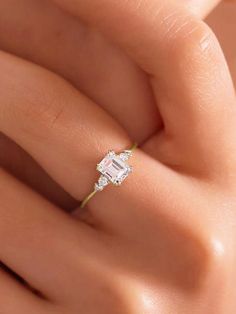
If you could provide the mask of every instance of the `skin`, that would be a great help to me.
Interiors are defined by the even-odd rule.
[[[218,7],[208,16],[207,21],[211,26],[216,34],[220,42],[227,60],[231,73],[234,82],[236,85],[236,44],[234,38],[235,21],[236,9],[236,4],[234,0],[227,0],[229,1],[222,2],[220,6]]]
[[[185,6],[174,1],[124,2],[97,0],[55,0],[65,12],[48,4],[49,16],[41,26],[32,29],[23,25],[18,34],[25,32],[26,41],[42,38],[26,50],[26,44],[18,41],[13,24],[3,23],[6,31],[1,34],[1,44],[5,52],[0,52],[0,129],[4,135],[2,145],[17,151],[18,164],[30,165],[26,176],[2,156],[3,167],[19,174],[17,179],[2,168],[0,174],[0,231],[1,261],[40,293],[35,294],[3,269],[0,274],[0,309],[4,314],[39,313],[79,313],[94,314],[115,313],[197,313],[235,313],[235,246],[236,236],[234,227],[236,182],[235,177],[235,127],[236,112],[234,87],[222,52],[214,33],[198,18],[204,7]],[[79,220],[60,209],[71,209],[89,193],[97,177],[94,166],[110,148],[118,151],[130,146],[135,139],[141,143],[132,160],[135,171],[120,188],[109,187],[90,202],[85,212],[76,211]],[[98,53],[86,63],[83,57],[91,55],[94,42],[99,46]],[[48,175],[53,181],[36,193],[33,189],[43,180],[48,183]],[[50,44],[46,53],[38,48],[48,35]],[[81,41],[75,41],[74,37],[83,24],[90,26],[81,32]],[[32,19],[39,21],[44,7],[40,4]],[[13,13],[14,0],[0,8]],[[85,51],[79,49],[90,35]],[[62,19],[70,28],[64,34]],[[119,104],[125,104],[127,110],[124,116]],[[18,15],[23,21],[28,22],[25,16]],[[115,74],[108,80],[111,69]],[[100,59],[107,60],[101,66]],[[22,183],[22,176],[27,185]]]
[[[127,130],[133,139],[142,142],[160,128],[162,123],[153,99],[153,94],[148,84],[146,75],[135,66],[132,60],[125,55],[123,51],[106,40],[93,28],[84,27],[81,21],[62,11],[48,1],[22,0],[20,3],[16,0],[0,2],[0,26],[2,31],[0,35],[0,44],[2,49],[6,51],[45,67],[69,80],[72,84],[105,109]],[[0,164],[11,173],[32,187],[52,202],[66,210],[76,209],[77,202],[69,195],[38,166],[29,155],[8,138],[0,134]],[[183,2],[189,10],[202,17],[206,16],[209,12],[219,1],[198,1]],[[94,88],[94,78],[96,78],[96,88]],[[126,115],[123,114],[123,108],[126,108]],[[43,48],[47,41],[47,49]],[[113,72],[109,71],[112,65]],[[144,119],[139,119],[140,115]],[[134,120],[131,125],[130,120]]]

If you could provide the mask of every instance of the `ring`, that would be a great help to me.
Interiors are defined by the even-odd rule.
[[[95,168],[99,171],[100,175],[97,183],[95,183],[93,192],[90,193],[83,201],[79,207],[84,208],[91,199],[96,193],[101,191],[110,183],[116,186],[120,186],[132,171],[134,169],[127,162],[132,155],[134,150],[137,148],[137,144],[135,144],[129,149],[125,150],[117,155],[114,151],[109,151],[105,157],[103,158],[101,162],[97,164],[97,168]]]

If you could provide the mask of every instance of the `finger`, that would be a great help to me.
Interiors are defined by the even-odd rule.
[[[120,151],[131,146],[132,142],[120,126],[99,107],[73,88],[66,82],[53,74],[41,68],[5,53],[1,53],[0,60],[2,71],[6,74],[0,77],[1,100],[0,105],[0,130],[19,145],[32,156],[49,175],[76,199],[81,201],[91,190],[97,178],[96,164],[106,154],[109,149]]]
[[[228,161],[233,158],[232,151],[234,128],[236,111],[234,90],[229,72],[221,49],[214,35],[207,26],[174,1],[148,1],[130,1],[122,2],[102,0],[89,1],[71,0],[67,1],[61,0],[55,0],[55,2],[66,8],[91,25],[95,26],[122,48],[138,63],[143,70],[150,74],[152,84],[164,125],[164,138],[163,145],[171,144],[171,148],[165,156],[168,164],[190,171],[202,170],[211,158],[212,173],[216,172],[216,166],[226,158]],[[197,163],[195,159],[196,155],[200,156]],[[179,152],[178,160],[174,159]]]
[[[0,214],[0,245],[1,247],[0,258],[3,263],[21,277],[33,288],[49,299],[53,299],[61,297],[65,288],[70,286],[70,281],[67,270],[70,269],[70,262],[76,260],[77,266],[84,264],[88,253],[85,248],[93,243],[92,239],[96,237],[96,232],[87,226],[74,220],[69,216],[62,212],[18,181],[2,170],[0,172],[0,195],[1,199]]]
[[[3,101],[0,107],[0,123],[1,131],[11,138],[27,151],[55,178],[61,183],[67,186],[67,190],[70,190],[71,172],[66,180],[64,174],[69,162],[67,154],[71,154],[71,162],[75,157],[80,163],[80,169],[73,171],[77,181],[78,179],[77,170],[80,174],[83,180],[87,174],[87,167],[82,166],[103,155],[112,144],[115,150],[119,150],[128,146],[132,145],[132,143],[122,128],[103,110],[97,106],[86,97],[77,91],[70,85],[63,80],[49,72],[41,68],[5,53],[1,53],[0,58],[1,66],[6,74],[0,77],[1,84],[1,96]],[[83,193],[83,187],[81,184],[81,193]],[[72,148],[73,152],[69,153]],[[15,77],[14,81],[11,77]],[[57,148],[57,152],[53,149]],[[21,100],[19,104],[19,97]]]
[[[9,275],[2,269],[0,267],[0,312],[6,314],[17,314],[36,313],[34,314],[41,313],[45,309],[44,302],[34,295],[31,292],[21,285]]]
[[[0,26],[2,30],[0,34],[0,48],[41,65],[59,74],[70,81],[80,90],[109,112],[127,131],[136,141],[141,142],[153,134],[160,125],[160,121],[151,90],[146,76],[125,54],[109,42],[97,31],[87,27],[70,15],[59,9],[49,1],[25,0],[20,1],[14,0],[0,2]],[[45,49],[45,42],[48,48]]]
[[[0,125],[1,131],[11,138],[28,152],[47,172],[57,182],[67,191],[77,199],[82,200],[92,189],[97,177],[95,166],[110,149],[117,151],[127,148],[132,144],[130,140],[119,126],[110,118],[101,109],[62,80],[47,71],[5,53],[1,53],[0,60],[3,75],[0,78],[1,93],[0,106]],[[111,219],[114,206],[113,196],[118,190],[110,187],[110,196],[106,193],[93,204],[93,213],[96,221],[96,225],[104,222],[111,227],[116,226],[118,221],[127,221],[131,215],[121,202],[119,212],[120,218],[116,215]],[[137,157],[147,164],[146,158],[140,153],[136,152]],[[136,188],[129,197],[136,198]],[[154,168],[149,171],[155,178]],[[143,173],[141,172],[138,178],[142,180]],[[160,168],[159,174],[163,172]]]

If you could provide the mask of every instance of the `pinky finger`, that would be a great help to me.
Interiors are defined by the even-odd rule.
[[[31,313],[38,314],[45,313],[47,302],[41,299],[35,295],[29,290],[18,282],[10,275],[5,272],[1,267],[0,270],[0,313],[9,314],[33,314]]]

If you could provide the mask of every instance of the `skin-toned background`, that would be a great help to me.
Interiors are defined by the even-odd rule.
[[[0,3],[1,25],[0,43],[3,50],[0,54],[0,128],[4,134],[1,138],[1,164],[30,186],[25,185],[2,169],[0,173],[0,231],[1,261],[38,291],[42,299],[19,284],[1,268],[0,275],[0,309],[5,314],[61,314],[70,313],[101,314],[159,313],[203,314],[216,313],[233,314],[235,309],[235,209],[236,183],[235,179],[236,119],[235,93],[224,57],[215,37],[206,25],[199,20],[216,3],[210,2],[186,3],[186,8],[174,1],[128,1],[124,3],[113,0],[65,0],[46,1],[26,0],[19,2],[12,0]],[[136,171],[119,190],[110,187],[90,202],[84,217],[77,211],[81,221],[61,210],[75,208],[89,191],[97,176],[94,166],[110,147],[118,151],[131,145],[133,140],[139,141],[140,145],[131,161]],[[216,12],[210,18],[217,28]],[[229,61],[233,63],[234,56],[227,54]],[[42,194],[33,192],[30,185]],[[227,39],[225,47],[231,42]]]

